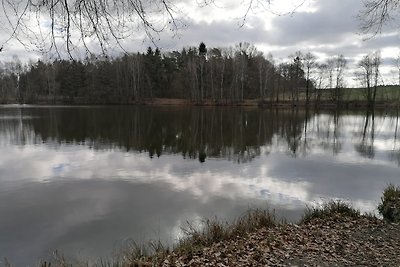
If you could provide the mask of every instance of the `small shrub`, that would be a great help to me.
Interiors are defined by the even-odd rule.
[[[385,220],[392,222],[400,222],[400,187],[395,187],[395,186],[391,184],[384,190],[383,195],[381,198],[381,202],[378,206],[378,210]]]
[[[315,207],[308,207],[305,213],[302,218],[300,223],[307,223],[315,219],[322,219],[329,218],[336,215],[342,215],[355,218],[360,216],[360,211],[355,209],[347,202],[342,201],[338,200],[334,201],[327,202]]]

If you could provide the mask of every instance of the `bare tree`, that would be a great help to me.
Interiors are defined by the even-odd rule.
[[[374,86],[372,103],[373,103],[374,106],[376,100],[376,96],[379,80],[380,74],[380,70],[379,70],[381,63],[381,56],[380,51],[377,51],[373,53],[373,76],[374,74],[373,78]]]
[[[344,73],[345,69],[347,66],[347,61],[343,55],[339,55],[334,58],[334,64],[336,81],[335,90],[335,99],[338,106],[343,96],[344,80]]]
[[[77,47],[83,47],[88,53],[93,50],[92,43],[96,42],[104,55],[110,47],[119,46],[124,51],[123,40],[143,31],[153,42],[159,33],[165,30],[175,31],[181,26],[175,16],[179,11],[172,1],[166,0],[156,0],[152,1],[136,0],[25,0],[18,1],[10,0],[2,0],[1,3],[4,16],[11,30],[9,38],[6,43],[1,45],[1,50],[10,39],[15,38],[25,46],[33,45],[43,52],[55,51],[59,56],[61,51],[66,51],[71,59]]]
[[[329,86],[329,73],[328,64],[324,63],[318,64],[317,62],[316,67],[317,71],[316,72],[316,76],[315,80],[316,82],[316,87],[314,91],[314,104],[315,102],[316,106],[320,99],[320,90],[325,89],[327,89]]]
[[[255,46],[249,43],[245,42],[240,42],[240,43],[236,45],[235,50],[236,48],[236,55],[238,66],[239,71],[240,89],[240,101],[244,102],[244,88],[247,76],[247,71],[248,71],[247,67],[249,58],[253,58],[254,57],[258,54],[260,55]]]
[[[361,30],[365,33],[370,34],[374,36],[382,31],[383,26],[396,19],[397,19],[400,11],[400,0],[363,0],[363,9],[359,12],[358,17],[361,22]]]
[[[396,59],[396,64],[398,75],[398,84],[400,87],[400,53]]]
[[[310,84],[311,72],[312,72],[316,65],[316,56],[310,52],[309,52],[304,56],[303,60],[306,74],[306,104],[308,107],[309,101]]]
[[[266,58],[265,59],[265,76],[264,89],[264,93],[265,95],[268,90],[269,92],[269,96],[271,100],[273,99],[273,95],[277,88],[277,86],[275,82],[275,74],[276,76],[275,69],[275,64],[274,59],[272,54],[268,54]]]
[[[334,58],[331,58],[327,60],[327,69],[329,76],[329,86],[328,86],[331,90],[333,87],[333,78],[335,62]]]
[[[365,86],[367,90],[367,99],[368,103],[371,103],[372,97],[372,91],[371,87],[372,79],[372,74],[373,70],[372,65],[372,59],[370,55],[366,55],[359,61],[358,66],[360,67],[361,71],[360,73],[357,73],[358,77],[359,75],[363,85],[364,86]]]
[[[369,108],[373,108],[376,100],[376,96],[379,79],[380,74],[379,69],[381,62],[381,57],[379,51],[371,54],[366,55],[362,58],[358,64],[362,71],[360,74],[363,83],[367,90],[367,100]]]
[[[261,54],[259,57],[258,55],[255,59],[257,63],[258,76],[259,94],[261,101],[264,101],[264,82],[263,77],[264,79],[264,73],[266,69],[266,62],[263,56]],[[265,83],[267,82],[266,80]]]

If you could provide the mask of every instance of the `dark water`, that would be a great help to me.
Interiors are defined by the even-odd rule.
[[[91,107],[40,107],[0,106],[0,259],[6,258],[17,266],[35,265],[40,259],[49,257],[55,249],[61,251],[69,257],[91,259],[110,255],[130,239],[139,243],[154,239],[172,244],[181,234],[181,228],[188,221],[195,223],[201,219],[216,217],[229,220],[243,214],[248,208],[267,207],[276,209],[278,214],[292,220],[298,220],[306,205],[333,198],[349,200],[362,211],[374,212],[382,191],[388,183],[400,184],[400,150],[397,113],[370,113],[333,112],[315,114],[302,111],[272,111],[255,109],[215,108]]]

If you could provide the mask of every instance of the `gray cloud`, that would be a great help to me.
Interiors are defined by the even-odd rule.
[[[356,57],[389,47],[398,47],[399,37],[397,30],[389,29],[383,34],[370,39],[364,40],[364,36],[359,34],[359,23],[357,15],[362,6],[362,2],[358,0],[351,0],[339,3],[333,0],[316,1],[316,12],[297,12],[290,16],[275,16],[272,21],[272,29],[265,30],[262,18],[254,16],[249,18],[248,24],[255,27],[238,27],[237,20],[216,20],[209,23],[201,22],[187,21],[188,28],[180,33],[182,37],[171,39],[163,35],[160,42],[161,46],[167,49],[179,49],[183,46],[192,45],[197,46],[200,41],[204,41],[209,46],[230,46],[243,41],[271,48],[264,53],[271,53],[277,58],[286,58],[297,50],[309,51],[331,57],[342,53],[348,60],[349,73],[353,72],[356,67],[357,61]],[[383,65],[390,66],[392,58],[383,61]]]
[[[357,32],[357,22],[355,17],[362,4],[359,0],[352,0],[340,2],[329,0],[317,2],[317,12],[299,12],[289,17],[285,16],[277,17],[273,20],[273,29],[270,33],[270,37],[269,42],[276,45],[295,45],[300,43],[311,44],[329,44],[336,43],[349,35]]]
[[[266,31],[260,27],[250,28],[246,26],[240,27],[235,20],[229,20],[196,23],[194,20],[185,22],[189,26],[185,29],[181,30],[179,34],[172,38],[168,38],[168,33],[164,33],[160,36],[160,40],[156,44],[165,50],[178,49],[188,46],[198,46],[200,42],[205,42],[208,47],[226,47],[233,46],[240,42],[248,42],[253,44],[258,43],[262,43],[265,41]],[[259,19],[253,19],[253,22],[261,25],[262,21]],[[147,45],[152,45],[148,42],[146,42]]]

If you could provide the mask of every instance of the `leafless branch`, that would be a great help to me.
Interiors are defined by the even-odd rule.
[[[61,50],[60,46],[63,45],[68,57],[72,59],[78,47],[83,47],[89,54],[93,49],[94,42],[105,55],[108,48],[118,47],[124,51],[126,51],[121,41],[130,36],[135,36],[144,32],[149,39],[154,43],[154,38],[168,27],[171,31],[175,32],[180,28],[176,18],[179,11],[169,0],[74,0],[22,0],[18,1],[6,0],[1,0],[3,12],[11,30],[8,38],[0,47],[4,47],[11,39],[15,39],[28,48],[27,41],[35,45],[40,45],[42,51],[55,51],[59,57]]]
[[[239,19],[241,20],[240,25],[240,27],[243,27],[246,23],[249,14],[253,11],[255,12],[256,10],[264,12],[267,11],[272,14],[278,16],[284,16],[293,15],[298,9],[304,5],[307,0],[297,0],[293,2],[294,6],[293,7],[290,11],[282,13],[275,11],[271,6],[274,1],[272,0],[249,0],[248,2],[241,4],[246,8],[243,16]]]
[[[398,14],[400,7],[400,0],[363,0],[363,9],[359,12],[358,17],[361,23],[361,31],[366,34],[370,34],[372,37],[380,33],[385,25],[397,18],[394,14]]]

